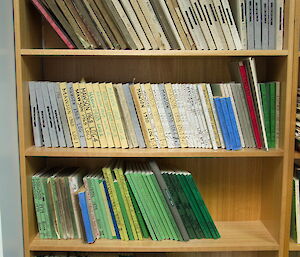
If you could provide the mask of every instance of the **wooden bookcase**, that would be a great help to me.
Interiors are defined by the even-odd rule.
[[[36,251],[132,252],[143,253],[163,253],[169,256],[205,256],[214,257],[219,256],[280,257],[288,255],[289,249],[293,250],[300,249],[289,242],[289,228],[292,166],[294,159],[294,133],[296,81],[298,74],[298,46],[294,56],[294,39],[299,40],[299,21],[294,29],[296,6],[300,0],[286,0],[285,11],[285,23],[284,50],[202,51],[185,51],[85,50],[67,50],[62,42],[44,21],[29,0],[14,0],[14,16],[15,26],[19,135],[19,144],[21,175],[23,222],[25,257],[32,257]],[[229,64],[233,59],[246,56],[256,56],[259,81],[281,81],[280,148],[268,151],[249,149],[238,151],[186,149],[62,149],[37,148],[33,146],[28,87],[28,81],[35,80],[66,81],[77,81],[84,78],[89,81],[101,81],[124,82],[132,81],[147,82],[176,82],[181,83],[230,81]],[[152,241],[133,241],[99,240],[90,245],[78,240],[39,240],[31,186],[31,176],[41,168],[47,165],[54,165],[95,167],[112,157],[142,158],[154,156],[159,163],[171,163],[176,167],[191,171],[196,179],[208,208],[220,231],[221,240],[192,240],[188,242]]]

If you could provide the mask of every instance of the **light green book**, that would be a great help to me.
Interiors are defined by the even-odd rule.
[[[269,148],[270,147],[271,141],[271,133],[270,114],[270,89],[268,85],[267,87],[265,83],[260,83],[259,85],[260,87],[262,102],[263,111],[265,127],[268,144]]]

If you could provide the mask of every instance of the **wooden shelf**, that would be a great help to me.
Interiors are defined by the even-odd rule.
[[[294,159],[300,159],[300,152],[296,151],[294,153]]]
[[[293,240],[291,238],[289,245],[289,251],[300,251],[300,244],[298,244]]]
[[[157,57],[166,56],[174,57],[187,56],[191,57],[204,56],[287,56],[289,52],[286,50],[230,50],[216,51],[208,50],[210,51],[190,50],[99,50],[81,50],[59,49],[21,49],[20,54],[24,56],[150,56]]]
[[[103,149],[85,148],[55,148],[35,147],[31,147],[26,150],[25,154],[26,156],[45,157],[281,157],[284,153],[282,149],[271,150],[267,151],[255,149],[245,149],[237,151],[230,151],[221,149],[217,150],[207,149],[143,149],[134,148],[136,149],[113,149],[107,148]]]
[[[277,242],[273,239],[261,221],[246,221],[242,222],[215,222],[223,238],[216,240],[211,239],[193,240],[187,242],[167,241],[153,241],[151,240],[135,241],[97,240],[94,244],[89,244],[85,243],[81,240],[43,240],[36,237],[30,245],[30,251],[74,251],[97,252],[195,252],[204,251],[209,252],[214,251],[273,251],[278,250],[279,247]]]

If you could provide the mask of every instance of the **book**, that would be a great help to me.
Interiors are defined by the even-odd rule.
[[[255,37],[254,30],[254,0],[245,0],[246,4],[246,16],[247,34],[247,49],[253,49],[255,48],[254,37]]]
[[[254,0],[253,3],[253,9],[254,15],[253,13],[254,23],[254,48],[257,49],[262,49],[262,5],[262,0]]]

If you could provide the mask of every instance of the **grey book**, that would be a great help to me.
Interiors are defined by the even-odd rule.
[[[47,83],[50,98],[50,102],[52,107],[53,113],[54,122],[57,134],[58,139],[59,147],[66,147],[66,142],[62,126],[61,118],[60,115],[56,98],[55,87],[56,87],[56,83],[50,82]]]
[[[41,84],[43,97],[45,109],[47,116],[48,127],[51,141],[52,147],[58,147],[58,139],[54,122],[54,119],[52,107],[50,102],[50,98],[48,89],[47,82],[42,82]]]
[[[47,115],[45,109],[44,101],[43,96],[41,85],[41,82],[37,82],[36,87],[36,94],[38,107],[41,125],[41,128],[44,142],[44,146],[49,147],[53,146],[52,145],[51,143],[50,136],[48,126]]]
[[[132,96],[130,90],[130,86],[129,84],[125,84],[123,85],[124,89],[124,92],[126,100],[130,113],[130,114],[134,128],[135,133],[137,138],[138,144],[140,148],[144,148],[146,147],[143,135],[141,129],[139,121],[137,115],[135,107]]]
[[[184,241],[188,241],[189,239],[188,233],[180,216],[177,208],[173,200],[165,181],[158,166],[155,161],[150,160],[152,161],[149,161],[149,165],[151,169],[152,172],[154,173],[161,190],[171,211],[173,217]]]
[[[254,0],[254,48],[257,49],[262,49],[262,15],[261,0]]]
[[[41,126],[39,117],[37,100],[36,93],[36,84],[37,82],[32,81],[30,82],[29,83],[29,93],[30,97],[31,113],[32,123],[33,131],[34,143],[36,147],[40,147],[43,146],[43,142],[42,135]]]
[[[163,106],[165,110],[167,121],[169,124],[171,131],[174,143],[175,148],[179,148],[181,147],[179,137],[176,126],[173,116],[173,114],[169,103],[167,94],[165,88],[164,84],[160,84],[158,88],[163,102]]]
[[[268,18],[269,16],[268,29],[268,49],[276,49],[276,41],[275,39],[276,35],[276,31],[275,27],[276,21],[275,22],[276,17],[275,0],[269,0],[268,9]]]
[[[73,145],[71,138],[70,131],[66,115],[65,111],[62,97],[60,89],[59,83],[54,83],[54,87],[57,103],[61,120],[63,131],[67,147],[72,147]]]
[[[75,96],[73,88],[72,83],[67,83],[68,97],[69,95],[71,107],[72,109],[75,122],[79,138],[81,147],[87,147],[86,140],[84,134],[83,128],[79,112],[76,102]]]
[[[262,2],[261,6],[262,12],[262,49],[268,49],[269,46],[268,45],[269,40],[268,27],[269,20],[268,17],[268,0],[261,0]]]
[[[247,41],[248,49],[254,49],[255,45],[254,44],[254,12],[253,10],[254,0],[246,0],[246,15],[247,33]]]

